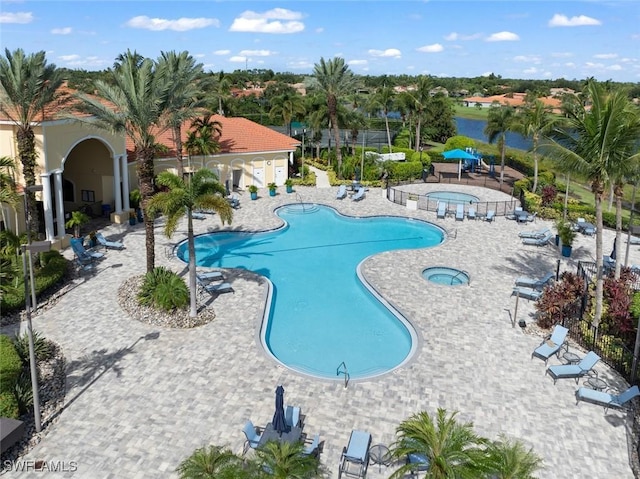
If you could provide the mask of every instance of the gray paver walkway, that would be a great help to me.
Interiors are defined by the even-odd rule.
[[[66,408],[26,459],[77,461],[79,470],[59,476],[86,478],[175,478],[175,466],[198,447],[210,444],[227,445],[240,453],[244,439],[241,429],[247,418],[262,426],[272,418],[275,386],[285,386],[285,403],[299,405],[306,415],[305,432],[320,433],[325,445],[322,461],[336,478],[339,457],[352,429],[369,430],[375,443],[392,444],[397,423],[421,409],[434,413],[438,407],[459,411],[459,420],[473,421],[477,432],[495,440],[500,433],[521,439],[545,459],[539,478],[633,478],[628,460],[625,415],[588,404],[575,405],[575,381],[563,380],[554,385],[541,361],[530,357],[540,338],[511,325],[514,301],[510,295],[514,279],[522,274],[538,276],[554,269],[559,255],[554,247],[523,247],[517,237],[519,230],[541,228],[543,221],[525,227],[500,217],[493,223],[435,219],[435,213],[408,210],[385,200],[380,189],[371,189],[363,201],[336,200],[334,189],[296,188],[303,200],[329,204],[350,215],[396,214],[429,220],[457,233],[441,246],[428,249],[383,253],[367,260],[362,268],[368,281],[407,315],[421,337],[417,353],[408,365],[369,381],[352,381],[346,390],[341,382],[318,381],[293,372],[271,361],[256,344],[264,285],[255,275],[233,271],[228,276],[236,292],[218,297],[214,303],[218,316],[214,322],[193,330],[173,330],[151,326],[131,320],[116,303],[117,290],[126,278],[144,272],[144,226],[111,226],[106,234],[124,233],[125,251],[109,251],[97,274],[81,283],[51,308],[35,315],[34,328],[62,346],[69,363]],[[297,201],[294,195],[280,194],[271,199],[264,190],[257,201],[248,201],[248,194],[241,194],[241,208],[236,212],[232,228],[265,229],[281,223],[271,212],[276,205]],[[471,274],[470,286],[449,288],[425,282],[420,273],[428,265],[446,265],[464,269]],[[576,260],[594,255],[595,239],[578,236],[572,260],[562,259],[562,269],[574,269]],[[170,242],[157,227],[157,262],[183,272],[183,264],[163,254]],[[447,185],[445,189],[469,191],[482,199],[503,199],[502,193]],[[219,220],[215,217],[196,223],[200,232],[220,230]],[[618,378],[601,363],[595,369],[614,386],[624,387]],[[518,316],[531,322],[532,303],[520,301]],[[368,478],[388,477],[393,469],[370,467]],[[430,184],[413,186],[419,192],[444,187]],[[632,262],[640,264],[640,249],[632,247]],[[613,232],[606,231],[605,248],[613,242]],[[184,238],[184,224],[172,241]]]

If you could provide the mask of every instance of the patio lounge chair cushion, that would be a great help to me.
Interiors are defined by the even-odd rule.
[[[122,249],[124,248],[124,244],[122,242],[110,241],[105,238],[103,234],[98,232],[97,234],[96,232],[96,239],[99,245],[103,246],[107,249]]]
[[[437,218],[440,218],[444,219],[446,215],[446,203],[442,202],[438,202],[437,207]]]
[[[525,299],[530,300],[537,301],[541,297],[542,293],[541,291],[532,288],[520,287],[515,287],[512,292],[512,296],[518,296]]]
[[[287,406],[285,409],[285,420],[286,424],[290,427],[302,427],[301,420],[301,411],[299,407],[293,406]]]
[[[533,231],[527,231],[519,232],[519,237],[522,238],[540,238],[544,237],[547,233],[550,233],[550,229],[546,227],[539,230]]]
[[[558,379],[569,378],[574,378],[578,384],[579,379],[591,371],[591,370],[600,359],[600,358],[595,352],[591,351],[576,365],[572,364],[556,365],[548,367],[546,373],[547,374],[551,375],[554,380],[554,385]]]
[[[365,189],[364,187],[360,187],[360,189],[359,187],[354,195],[353,194],[352,200],[357,201],[358,201],[362,200],[365,196]]]
[[[196,276],[197,280],[202,284],[206,284],[212,281],[217,281],[223,279],[223,274],[218,271],[207,271],[209,272],[197,273]]]
[[[521,242],[525,245],[546,246],[552,238],[552,234],[549,230],[543,237],[537,238],[523,238]]]
[[[82,239],[77,238],[73,238],[70,240],[70,244],[74,252],[78,258],[82,261],[84,261],[88,258],[95,260],[101,259],[105,256],[103,253],[87,250],[84,248]]]
[[[468,210],[467,216],[469,220],[475,220],[476,218],[476,212],[474,207],[470,207]]]
[[[346,185],[340,185],[337,192],[336,197],[336,199],[344,199],[347,195]]]
[[[486,215],[485,220],[485,221],[489,222],[493,222],[493,221],[495,218],[495,211],[493,210],[489,210]]]
[[[520,287],[524,287],[541,290],[545,286],[551,281],[552,281],[555,275],[552,273],[547,273],[543,278],[537,279],[525,277],[520,277],[515,280],[515,285]]]
[[[549,358],[554,354],[558,354],[563,345],[565,345],[568,329],[560,325],[555,325],[551,335],[547,338],[532,352],[532,358],[537,357],[545,361],[545,365]]]
[[[458,204],[456,208],[456,212],[455,219],[458,221],[462,221],[464,218],[464,205],[462,204]]]
[[[229,292],[234,292],[234,291],[230,283],[226,283],[212,284],[206,284],[202,286],[208,293],[215,294],[219,294]]]
[[[340,461],[338,478],[340,479],[343,474],[354,477],[360,477],[365,478],[369,461],[369,450],[372,438],[370,434],[363,431],[353,430],[350,437],[348,446],[343,449]]]
[[[581,400],[603,406],[606,412],[608,408],[619,409],[623,408],[630,400],[640,395],[640,390],[636,384],[617,396],[603,391],[598,391],[590,388],[580,387],[576,392],[576,406]]]
[[[320,435],[316,434],[314,437],[312,442],[307,446],[306,445],[303,451],[303,454],[308,455],[310,455],[317,451],[319,444]]]
[[[257,431],[251,420],[247,420],[243,428],[243,432],[246,438],[243,451],[243,456],[249,448],[257,449],[261,436]]]

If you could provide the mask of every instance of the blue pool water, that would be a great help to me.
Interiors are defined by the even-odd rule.
[[[277,214],[286,222],[286,226],[278,230],[258,233],[227,232],[202,235],[195,239],[197,265],[206,267],[243,268],[268,277],[274,286],[268,323],[262,330],[263,342],[276,360],[297,371],[319,377],[337,379],[336,371],[341,362],[345,362],[351,378],[361,378],[375,376],[396,368],[411,356],[415,342],[415,333],[408,324],[393,313],[364,286],[357,273],[358,265],[369,256],[383,251],[432,247],[441,243],[444,238],[443,230],[426,222],[395,217],[350,218],[341,215],[331,208],[317,205],[288,205],[277,210]],[[176,252],[182,260],[188,261],[187,244],[183,241]]]
[[[451,203],[479,203],[479,198],[475,196],[469,194],[457,192],[443,191],[437,191],[435,192],[428,193],[424,195],[430,199],[442,200]]]

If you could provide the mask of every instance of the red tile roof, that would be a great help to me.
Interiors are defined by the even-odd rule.
[[[478,103],[483,103],[483,104],[496,102],[502,105],[507,106],[518,107],[524,105],[526,96],[524,93],[515,93],[511,95],[507,94],[501,95],[497,95],[486,97],[477,97],[475,96],[463,98],[463,101],[467,102],[471,105]],[[546,106],[553,109],[555,111],[560,109],[562,102],[560,99],[552,97],[540,97],[539,100]]]

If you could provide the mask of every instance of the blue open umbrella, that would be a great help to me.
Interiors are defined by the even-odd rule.
[[[463,150],[459,149],[456,149],[443,152],[442,155],[445,159],[460,160],[477,160],[476,156]]]
[[[284,432],[289,432],[289,429],[286,423],[285,417],[284,406],[284,389],[280,384],[276,389],[275,409],[275,413],[272,420],[272,424],[275,431],[277,431],[280,435]]]

